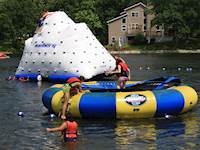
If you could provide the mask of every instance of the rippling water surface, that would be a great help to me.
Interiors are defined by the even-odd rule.
[[[78,141],[74,144],[63,143],[60,137],[60,133],[47,133],[45,130],[46,127],[53,127],[58,125],[62,122],[57,118],[51,119],[47,116],[42,116],[42,113],[46,111],[41,101],[42,92],[52,84],[44,82],[41,84],[31,82],[25,83],[14,81],[9,81],[3,80],[9,75],[14,73],[19,62],[19,58],[11,58],[4,60],[0,60],[0,142],[0,149],[4,150],[15,149],[45,149],[55,150],[66,149],[93,149],[97,150],[108,149],[133,149],[137,150],[150,149],[199,149],[200,145],[200,109],[199,102],[196,108],[192,111],[182,115],[168,119],[161,118],[122,120],[85,120],[81,119],[77,120],[79,124],[79,132]],[[122,55],[122,57],[126,59],[131,69],[133,80],[144,80],[162,76],[170,76],[174,75],[182,79],[182,81],[194,87],[199,95],[200,83],[200,55],[194,54],[164,55],[155,55]],[[24,111],[25,117],[21,118],[17,116],[17,112]]]

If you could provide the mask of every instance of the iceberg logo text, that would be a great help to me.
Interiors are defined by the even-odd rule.
[[[45,43],[41,44],[37,44],[33,47],[42,48],[52,48],[50,47],[55,48],[56,46],[56,44],[48,44],[50,43],[46,44]]]

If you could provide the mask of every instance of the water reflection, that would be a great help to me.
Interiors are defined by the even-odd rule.
[[[200,127],[199,120],[199,119],[194,112],[190,112],[190,113],[185,114],[170,120],[160,121],[160,120],[156,122],[157,138],[157,142],[159,143],[158,148],[167,148],[174,147],[178,149],[198,149],[199,143],[199,139],[198,135],[200,134],[199,127]]]
[[[187,115],[188,114],[177,117],[171,118],[172,119],[161,118],[145,120],[135,120],[129,121],[125,120],[117,121],[116,123],[116,127],[114,130],[116,136],[115,139],[118,149],[128,149],[132,147],[132,148],[137,149],[150,149],[185,149],[198,149],[199,143],[199,137],[198,135],[200,134],[199,127],[200,127],[199,118],[193,114]]]
[[[155,145],[156,137],[156,133],[154,121],[149,119],[148,121],[142,120],[125,120],[117,121],[116,124],[115,132],[116,138],[115,136],[116,141],[116,145],[117,143],[119,149],[124,149],[131,148],[134,144],[134,148],[141,148],[141,146],[145,149],[153,149],[157,146]]]

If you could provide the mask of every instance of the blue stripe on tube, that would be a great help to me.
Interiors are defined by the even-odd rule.
[[[38,76],[42,76],[39,74],[16,74],[15,76],[17,79],[22,78],[27,78],[32,81],[38,81]]]
[[[56,93],[62,89],[60,88],[50,88],[48,89],[44,92],[42,97],[42,101],[44,105],[49,111],[50,113],[54,113],[53,112],[51,104],[52,99],[55,94]]]
[[[83,95],[82,96],[80,100],[79,107],[81,115],[84,118],[116,118],[116,93],[112,92],[106,92],[104,93],[87,93]]]
[[[157,103],[157,107],[156,114],[154,114],[158,117],[164,116],[165,114],[172,115],[176,115],[180,113],[184,107],[184,98],[182,94],[179,91],[171,89],[169,90],[163,90],[153,91],[154,94],[156,98]]]

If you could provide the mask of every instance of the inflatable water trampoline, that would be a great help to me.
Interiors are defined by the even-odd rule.
[[[156,79],[136,82],[132,81],[128,81],[124,89],[116,89],[116,82],[112,81],[102,81],[84,82],[81,87],[86,90],[90,90],[90,92],[86,92],[80,93],[74,96],[70,100],[69,111],[74,117],[89,118],[115,118],[119,119],[126,118],[142,118],[161,117],[167,115],[178,115],[190,111],[197,103],[198,97],[196,91],[192,87],[182,84],[178,78],[174,77],[162,77]],[[56,84],[44,91],[42,99],[44,106],[48,109],[50,113],[58,114],[62,107],[63,88],[63,84]]]

